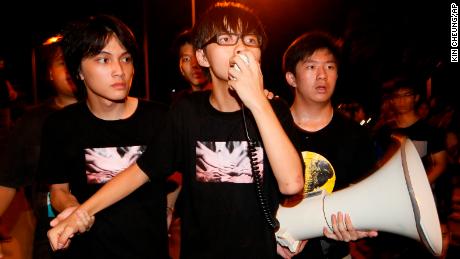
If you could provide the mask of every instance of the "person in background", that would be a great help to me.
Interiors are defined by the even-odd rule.
[[[328,192],[342,189],[359,180],[369,174],[376,160],[373,144],[370,136],[366,129],[354,121],[338,112],[334,112],[331,98],[335,90],[340,63],[340,49],[335,38],[325,32],[316,31],[306,33],[300,36],[288,47],[283,56],[283,68],[286,80],[294,94],[294,100],[290,109],[300,137],[299,142],[305,164],[305,185],[302,195],[322,189]],[[325,238],[315,238],[308,241],[305,248],[296,258],[346,258],[350,256],[349,244]],[[373,237],[377,236],[377,231],[358,231],[353,229],[349,215],[345,214],[345,229],[349,231],[343,233],[342,241],[352,241],[366,237]],[[327,165],[319,173],[315,166],[321,163]],[[339,212],[337,216],[342,218],[346,212]],[[331,237],[330,233],[325,229],[325,237]]]
[[[278,98],[268,101],[264,90],[260,67],[261,53],[267,41],[262,25],[251,9],[241,3],[229,2],[217,2],[207,11],[194,29],[194,44],[199,65],[209,69],[213,84],[212,90],[196,92],[183,98],[174,105],[162,136],[157,144],[165,149],[158,155],[150,152],[155,149],[149,147],[144,155],[133,165],[116,177],[79,208],[92,215],[123,197],[157,174],[178,171],[182,172],[184,177],[182,191],[183,199],[181,258],[276,258],[278,253],[285,258],[290,258],[302,248],[293,253],[276,244],[274,233],[277,224],[273,218],[281,196],[297,194],[303,187],[303,171],[300,155],[290,139],[296,136],[293,121],[286,103]],[[67,246],[68,238],[79,232],[78,215],[72,215],[48,232],[52,246],[57,249]],[[342,217],[333,221],[334,233],[331,238],[340,239],[345,222]],[[126,180],[132,184],[123,184]]]
[[[61,44],[65,62],[72,78],[82,96],[81,102],[67,106],[48,117],[43,127],[40,157],[39,172],[41,179],[50,185],[50,198],[53,209],[61,213],[58,217],[72,213],[80,215],[81,231],[92,230],[84,235],[79,235],[72,238],[72,247],[58,254],[63,258],[167,258],[166,197],[165,191],[166,175],[155,174],[149,182],[145,182],[135,191],[98,215],[98,219],[92,226],[93,218],[80,211],[74,211],[80,204],[98,190],[112,181],[115,176],[135,162],[144,152],[148,143],[152,142],[164,125],[167,107],[161,104],[129,96],[134,76],[138,50],[136,40],[130,28],[116,17],[108,15],[98,15],[84,18],[69,24],[63,31]],[[129,182],[121,183],[118,187],[129,185]],[[158,148],[153,146],[151,152]]]
[[[33,250],[33,258],[50,258],[50,250],[46,234],[49,227],[49,223],[47,207],[47,186],[40,185],[37,181],[37,173],[40,147],[41,131],[44,120],[51,114],[70,104],[77,102],[75,95],[76,87],[71,79],[64,62],[62,51],[58,42],[63,38],[59,35],[54,37],[54,43],[46,42],[39,48],[38,68],[41,90],[45,92],[52,92],[50,97],[40,104],[27,108],[23,115],[17,119],[5,139],[5,143],[0,150],[0,197],[0,217],[9,205],[18,190],[21,194],[25,192],[28,203],[33,209],[36,222]],[[31,247],[25,244],[20,247]],[[28,236],[34,233],[27,233]]]
[[[438,181],[445,171],[447,166],[446,138],[446,134],[444,130],[431,126],[426,120],[421,118],[417,112],[417,105],[420,100],[420,84],[412,77],[405,75],[396,77],[385,83],[385,87],[388,93],[388,103],[391,110],[392,117],[375,132],[375,140],[379,149],[386,150],[391,143],[392,136],[406,136],[412,141],[417,150],[424,165],[427,174],[428,180],[432,187],[434,195],[437,191]],[[369,242],[371,248],[372,256],[378,256],[396,258],[406,258],[411,257],[422,258],[432,258],[428,251],[423,247],[421,243],[399,236],[391,234],[385,234],[376,239]],[[443,243],[446,244],[447,216],[437,197],[435,196],[436,202],[444,235]],[[443,255],[446,252],[444,248]]]
[[[198,63],[196,57],[194,48],[192,44],[192,31],[188,29],[182,32],[178,35],[174,41],[173,46],[173,50],[174,54],[177,58],[180,72],[184,79],[188,85],[188,87],[179,91],[173,93],[173,102],[185,94],[197,91],[208,90],[212,89],[212,84],[210,80],[209,75]]]
[[[174,54],[177,58],[179,67],[182,77],[187,82],[187,88],[183,89],[178,92],[173,92],[172,102],[174,103],[185,95],[198,91],[210,90],[212,87],[209,76],[198,63],[196,58],[195,51],[192,44],[192,31],[187,29],[178,34],[173,44],[173,50]],[[180,251],[180,210],[175,209],[179,207],[180,201],[175,204],[175,208],[168,208],[168,219],[170,223],[169,232],[169,241],[170,257],[174,259],[179,257]],[[171,196],[179,193],[182,183],[182,176],[180,172],[176,172],[168,178],[168,191],[171,192]]]

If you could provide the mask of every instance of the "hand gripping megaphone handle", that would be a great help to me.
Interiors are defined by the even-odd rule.
[[[305,198],[293,206],[286,207],[281,205],[277,212],[277,217],[280,223],[280,228],[276,235],[278,242],[289,247],[291,251],[295,251],[300,240],[323,236],[323,227],[327,225],[331,229],[329,222],[330,216],[338,211],[346,212],[351,215],[355,229],[374,229],[408,237],[422,242],[433,255],[440,255],[442,250],[442,238],[440,224],[434,199],[422,161],[413,143],[408,139],[403,139],[395,152],[390,153],[389,159],[384,161],[383,165],[364,180],[349,187],[328,195],[322,195]]]

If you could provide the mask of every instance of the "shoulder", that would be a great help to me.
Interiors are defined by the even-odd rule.
[[[336,126],[337,124],[337,129],[341,131],[343,135],[344,134],[347,134],[352,136],[361,137],[365,137],[370,136],[370,132],[369,131],[366,127],[362,126],[357,122],[345,116],[338,112],[334,112],[333,122]]]
[[[336,123],[341,125],[342,127],[346,128],[357,129],[362,127],[355,121],[345,116],[339,112],[334,111],[333,119]]]
[[[289,105],[288,105],[287,101],[282,98],[277,96],[270,100],[270,103],[273,109],[277,115],[278,117],[283,116],[283,117],[288,115],[291,116],[290,109]]]
[[[54,125],[58,124],[59,125],[65,125],[70,124],[77,123],[78,119],[84,111],[85,105],[84,103],[76,103],[67,106],[50,114],[45,119],[45,125],[51,124]]]
[[[168,109],[168,106],[164,103],[160,103],[162,102],[148,100],[142,99],[138,99],[139,101],[139,106],[138,104],[139,109],[143,110],[147,110],[161,113],[165,113]]]
[[[210,91],[211,90],[207,90],[205,91],[201,91],[193,92],[186,94],[182,95],[181,98],[180,98],[171,105],[172,110],[186,110],[204,104],[209,101]]]

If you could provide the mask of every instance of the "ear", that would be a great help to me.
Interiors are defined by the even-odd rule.
[[[79,72],[79,78],[80,80],[84,80],[84,77],[82,73],[81,72],[80,70]]]
[[[296,80],[295,75],[291,72],[286,72],[285,77],[287,82],[290,86],[294,87],[298,86],[296,84]]]
[[[182,76],[185,76],[185,73],[183,69],[182,65],[179,65],[180,73],[181,71]]]
[[[198,62],[200,66],[205,67],[210,67],[210,65],[208,61],[205,53],[203,49],[197,49],[195,53],[196,53],[196,57]]]
[[[49,80],[52,81],[54,80],[52,71],[49,71]]]

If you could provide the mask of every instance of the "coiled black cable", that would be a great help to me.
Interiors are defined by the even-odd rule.
[[[257,197],[265,220],[269,226],[275,230],[279,229],[279,223],[277,219],[273,216],[270,210],[265,192],[264,192],[262,180],[260,175],[260,171],[258,167],[258,163],[256,157],[257,156],[256,151],[256,142],[252,140],[249,134],[245,113],[245,109],[244,105],[241,105],[243,120],[244,128],[246,136],[248,143],[248,156],[250,160],[252,174],[254,179],[254,183],[256,190]]]

